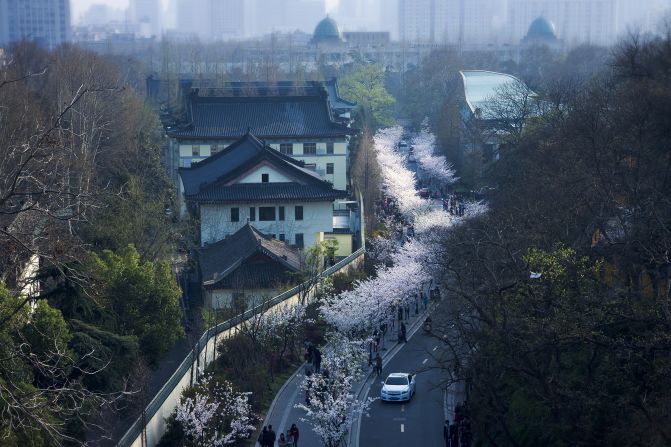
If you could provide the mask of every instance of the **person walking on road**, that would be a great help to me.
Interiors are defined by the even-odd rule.
[[[278,447],[289,447],[289,442],[285,437],[284,433],[280,433],[280,436],[278,440]]]
[[[299,434],[299,430],[296,425],[295,423],[291,425],[290,431],[293,441],[293,447],[297,447],[298,446]]]
[[[276,438],[276,434],[272,429],[272,425],[268,425],[267,437],[267,441],[266,445],[269,447],[274,447],[275,445]]]
[[[261,447],[267,447],[267,438],[268,440],[267,432],[267,428],[268,427],[264,426],[259,436],[258,441],[258,445],[259,443]]]
[[[401,322],[399,330],[399,341],[401,341],[405,343],[407,342],[406,333],[406,327],[404,323],[402,322]]]
[[[445,422],[443,428],[443,437],[445,441],[445,447],[451,447],[450,444],[450,427],[449,420],[445,420]]]
[[[378,352],[375,359],[375,370],[377,374],[378,378],[381,374],[382,370],[382,359],[379,353],[380,352]]]

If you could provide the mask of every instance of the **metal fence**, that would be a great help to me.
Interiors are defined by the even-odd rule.
[[[149,422],[161,408],[175,388],[199,359],[201,354],[201,349],[207,345],[211,339],[224,332],[234,328],[243,322],[275,306],[300,293],[312,286],[312,282],[307,282],[299,285],[281,294],[274,297],[270,300],[209,329],[201,336],[196,345],[186,356],[177,369],[147,406],[143,416],[138,417],[129,429],[119,441],[117,447],[130,447],[142,435],[143,423]],[[326,269],[320,274],[321,278],[328,277],[344,268],[364,255],[366,247],[362,247],[343,260]]]

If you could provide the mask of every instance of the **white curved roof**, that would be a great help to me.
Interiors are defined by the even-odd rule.
[[[460,72],[464,81],[465,97],[471,112],[475,114],[476,109],[480,109],[486,116],[488,105],[492,102],[504,87],[523,82],[514,76],[497,72],[478,70],[464,70]]]

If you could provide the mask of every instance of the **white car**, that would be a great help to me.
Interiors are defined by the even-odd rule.
[[[386,401],[409,401],[415,393],[415,374],[403,373],[393,373],[388,376],[386,380],[382,382],[381,396],[381,400]]]

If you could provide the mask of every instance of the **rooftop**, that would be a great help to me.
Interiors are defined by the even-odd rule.
[[[273,138],[342,138],[353,133],[353,130],[333,120],[329,106],[327,94],[319,95],[312,94],[280,96],[276,95],[270,96],[201,96],[199,90],[194,90],[187,103],[189,124],[169,130],[168,134],[174,138],[203,139],[236,139],[242,137],[249,130],[262,139]]]
[[[320,21],[316,27],[313,36],[313,43],[330,42],[338,42],[342,41],[342,36],[338,25],[336,21],[331,18],[327,16],[327,17]]]
[[[539,40],[552,41],[557,40],[557,36],[555,26],[549,20],[542,16],[540,16],[533,21],[530,26],[527,34],[524,40]]]
[[[333,189],[331,184],[320,178],[318,174],[305,168],[303,163],[281,153],[266,145],[252,134],[248,132],[240,139],[222,151],[188,168],[180,168],[179,172],[187,199],[203,203],[214,203],[248,201],[252,202],[281,200],[302,201],[323,201],[346,197],[346,192]],[[292,181],[279,183],[235,183],[236,178],[262,162],[268,163],[288,177]]]
[[[290,271],[299,271],[302,267],[300,251],[284,242],[276,240],[270,236],[263,234],[251,225],[247,224],[235,233],[218,242],[206,246],[198,250],[203,283],[204,287],[225,286],[245,287],[250,285],[254,288],[265,287],[271,287],[274,280],[287,278],[285,272]],[[253,268],[255,255],[260,255],[266,259],[274,261],[275,267],[268,266],[267,262],[263,269]],[[231,281],[233,276],[237,276],[236,281]]]
[[[465,70],[461,72],[464,83],[465,99],[470,109],[473,114],[481,113],[484,118],[487,118],[488,112],[491,108],[491,104],[501,92],[506,87],[524,83],[514,76],[502,73],[478,70]]]

